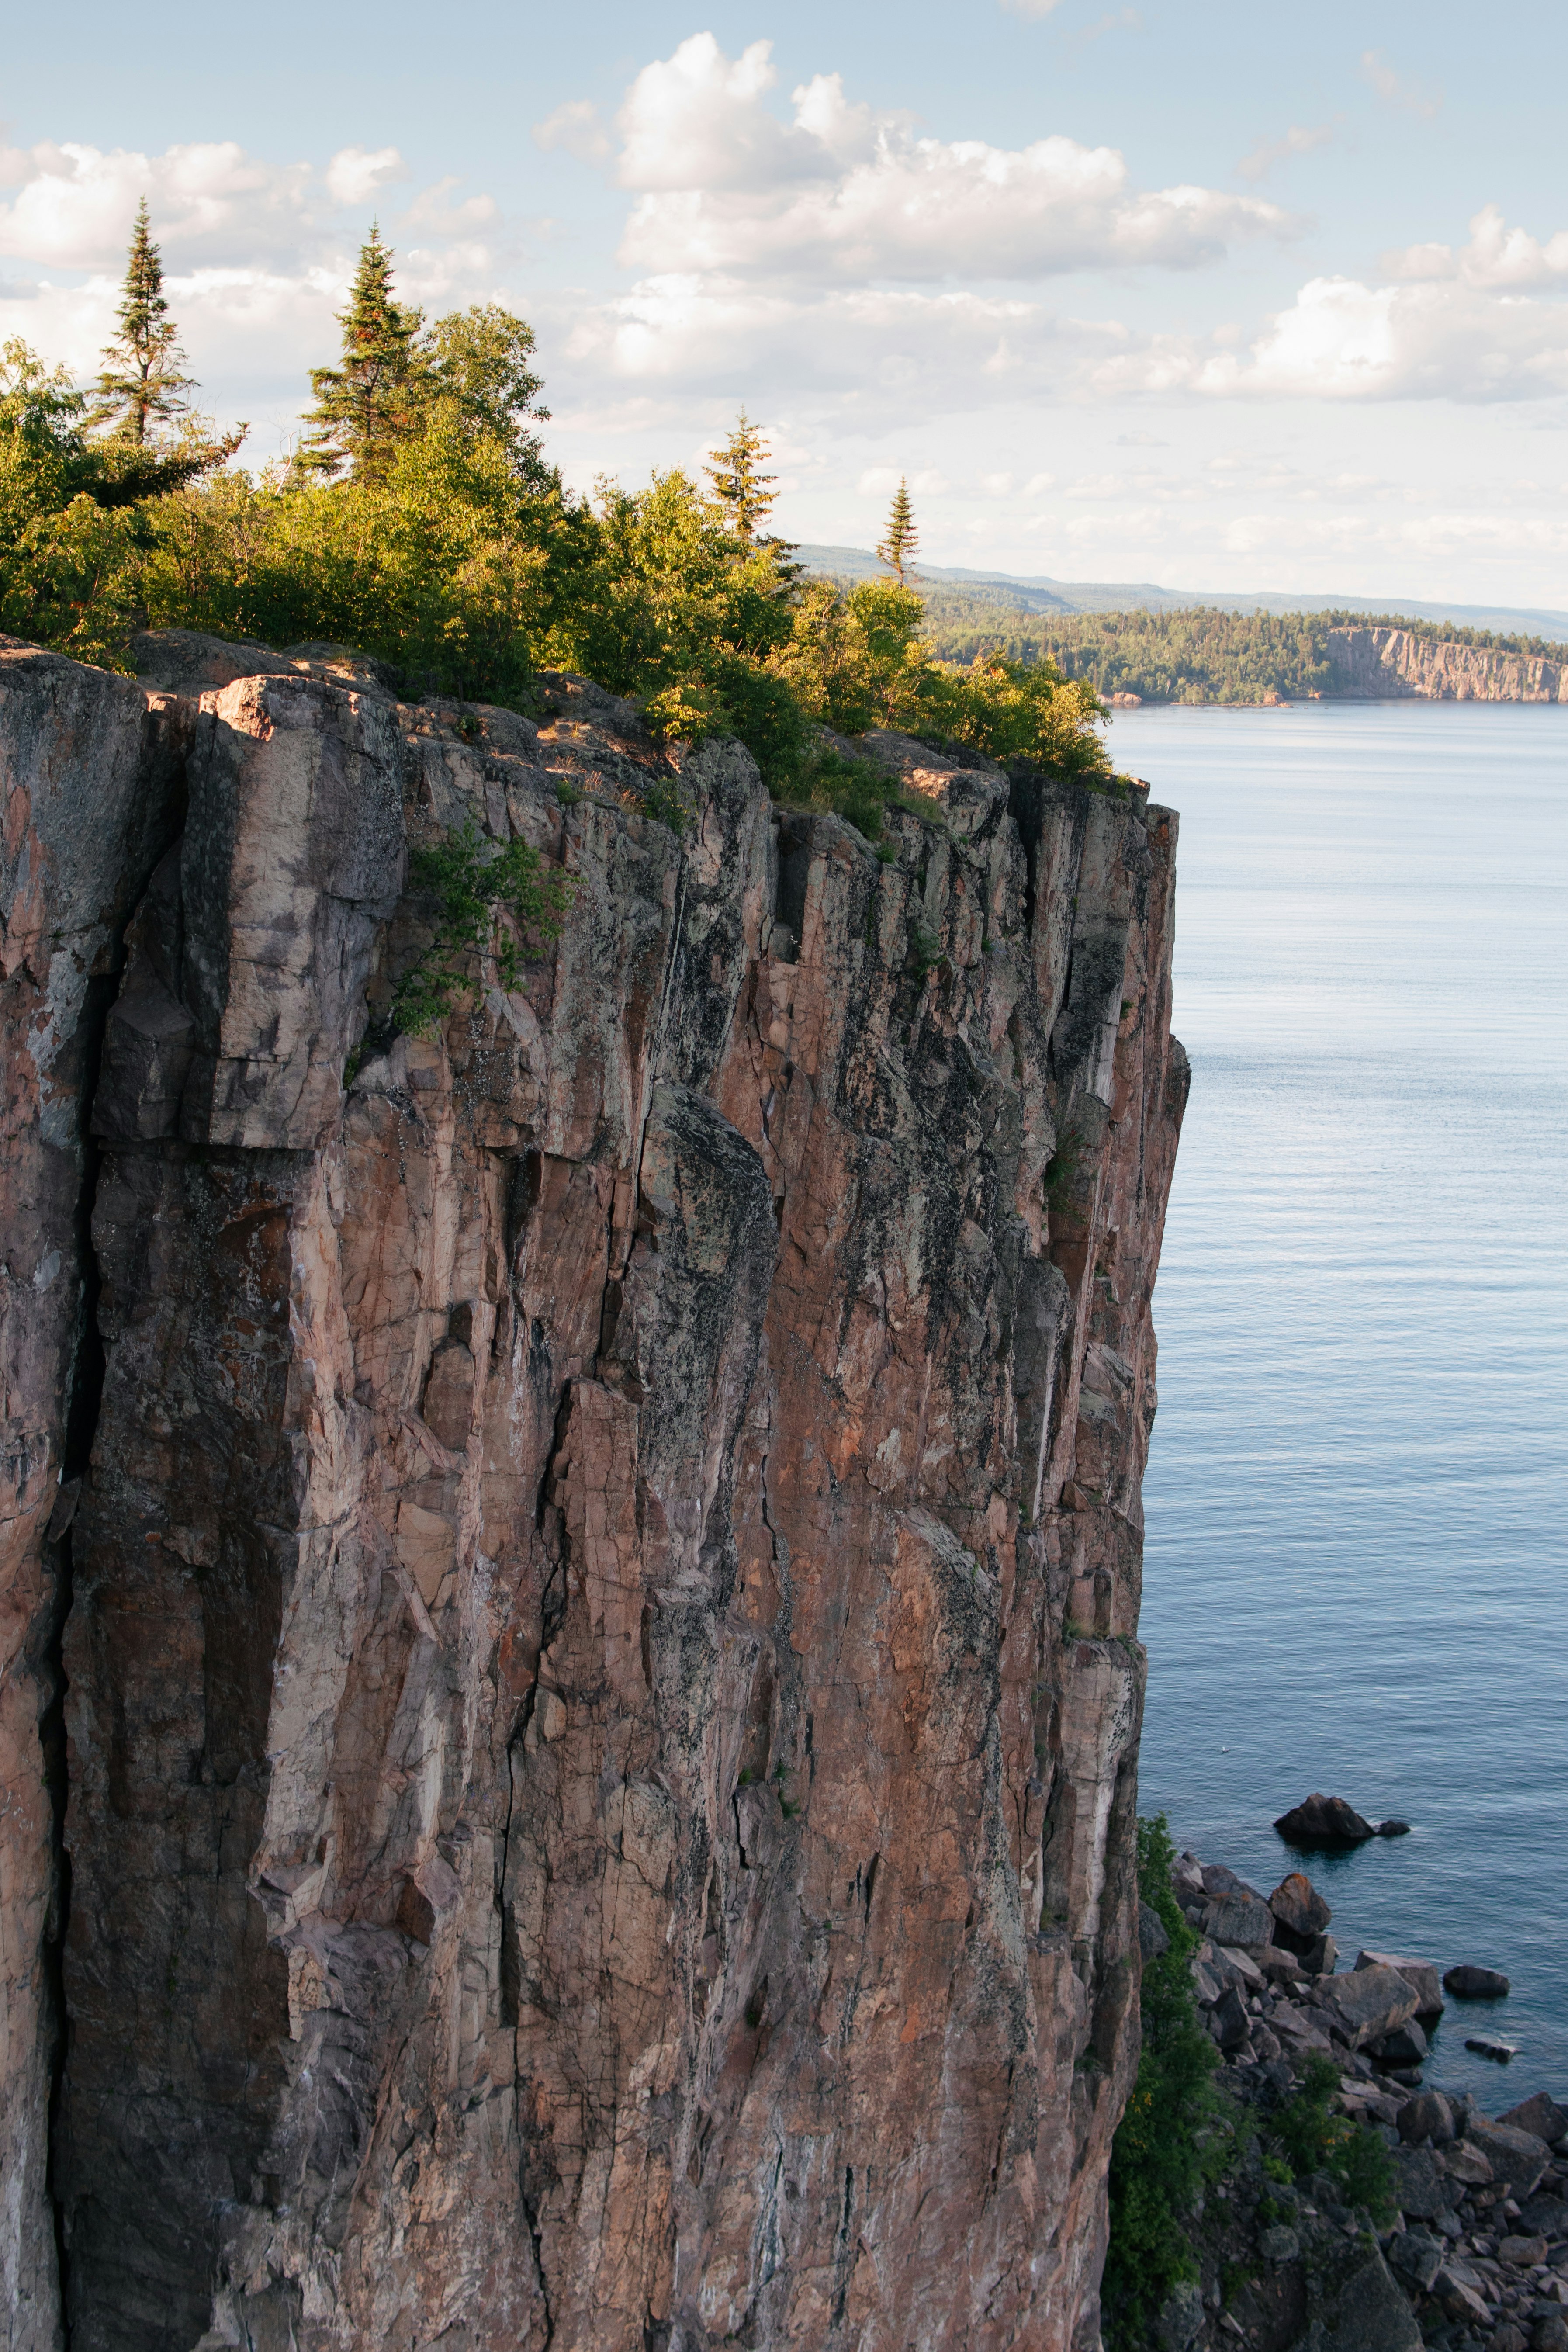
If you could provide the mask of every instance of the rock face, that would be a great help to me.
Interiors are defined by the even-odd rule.
[[[562,678],[552,723],[393,701],[310,647],[262,673],[184,645],[161,694],[14,647],[1,655],[8,1047],[6,1751],[6,2352],[57,2345],[56,2214],[74,2352],[219,2346],[542,2347],[1086,2347],[1096,2342],[1108,2150],[1136,2055],[1140,1486],[1154,1401],[1150,1295],[1187,1073],[1169,1031],[1171,814],[885,737],[871,746],[932,808],[890,817],[887,859],[836,818],[775,811],[734,746],[669,762],[623,704]],[[393,1038],[384,1013],[436,912],[405,887],[405,844],[468,822],[495,842],[521,836],[576,880],[563,936],[510,994],[484,966],[438,1035]]]
[[[1326,633],[1326,657],[1334,677],[1331,693],[1351,697],[1541,702],[1568,702],[1568,664],[1544,657],[1431,639],[1398,627],[1335,627]]]

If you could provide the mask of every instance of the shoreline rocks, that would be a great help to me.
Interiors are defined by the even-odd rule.
[[[1171,2299],[1149,2341],[1197,2352],[1247,2346],[1278,2352],[1568,2352],[1568,2107],[1542,2089],[1494,2118],[1468,2094],[1422,2083],[1428,2028],[1445,2011],[1445,1989],[1460,2000],[1502,1996],[1458,1990],[1480,1979],[1509,1988],[1500,1973],[1460,1965],[1441,1975],[1436,1962],[1363,1948],[1349,1970],[1336,1968],[1329,1904],[1304,1872],[1292,1872],[1267,1896],[1226,1868],[1185,1851],[1175,1861],[1172,1884],[1181,1908],[1204,1937],[1191,1962],[1199,2014],[1221,2053],[1220,2087],[1261,2122],[1300,2087],[1310,2058],[1328,2057],[1340,2072],[1333,2106],[1377,2131],[1390,2153],[1397,2208],[1383,2227],[1336,2201],[1342,2192],[1323,2174],[1287,2186],[1265,2169],[1257,2139],[1239,2134],[1240,2155],[1228,2176],[1205,2192],[1190,2229],[1201,2276]],[[1222,1941],[1217,1927],[1258,1928],[1258,1911],[1272,1923],[1268,1943]]]

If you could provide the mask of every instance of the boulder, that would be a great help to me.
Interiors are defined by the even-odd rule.
[[[1507,2063],[1518,2052],[1518,2045],[1496,2036],[1486,2034],[1467,2037],[1465,2047],[1498,2062]]]
[[[1414,2019],[1365,2044],[1367,2053],[1377,2064],[1394,2067],[1419,2066],[1428,2053],[1427,2039],[1419,2023]]]
[[[1440,2092],[1426,2091],[1405,2102],[1399,2110],[1397,2126],[1402,2141],[1413,2144],[1429,2141],[1435,2146],[1447,2147],[1455,2139],[1455,2125],[1452,2105]]]
[[[1317,1792],[1276,1820],[1273,1826],[1288,1842],[1301,1846],[1335,1846],[1363,1843],[1376,1834],[1373,1826],[1343,1800]]]
[[[1442,2264],[1444,2251],[1442,2242],[1423,2227],[1402,2231],[1394,2236],[1388,2250],[1389,2264],[1398,2275],[1422,2292],[1429,2290]]]
[[[1248,1952],[1237,1947],[1215,1946],[1211,1948],[1213,1956],[1208,1964],[1222,1982],[1234,1982],[1245,1998],[1261,1991],[1267,1981],[1263,1969]]]
[[[1205,1914],[1205,1932],[1215,1945],[1264,1948],[1272,1942],[1274,1921],[1268,1907],[1260,1898],[1248,1893],[1223,1895],[1209,1903]]]
[[[1554,2143],[1568,2134],[1568,2111],[1542,2091],[1496,2118],[1500,2124],[1528,2132],[1549,2143]]]
[[[1411,1824],[1401,1820],[1390,1818],[1376,1824],[1375,1834],[1384,1838],[1403,1836],[1411,1833]]]
[[[1546,2263],[1547,2242],[1544,2236],[1514,2234],[1504,2237],[1497,2246],[1497,2259],[1516,2268],[1526,2269]]]
[[[1338,1959],[1338,1947],[1332,1936],[1325,1933],[1314,1939],[1300,1956],[1303,1969],[1311,1976],[1332,1976],[1336,1970]]]
[[[1317,2352],[1421,2352],[1423,2338],[1408,2300],[1385,2263],[1377,2245],[1358,2235],[1341,2240],[1314,2262],[1308,2282],[1308,2303],[1313,2323],[1308,2340]]]
[[[1450,2259],[1440,2268],[1434,2284],[1434,2292],[1446,2315],[1453,2321],[1489,2324],[1490,2314],[1477,2274],[1468,2270],[1468,2266]]]
[[[1501,1972],[1478,1966],[1459,1965],[1447,1969],[1442,1979],[1444,1989],[1458,1999],[1496,1999],[1507,1996],[1510,1990],[1510,1979]]]
[[[1418,1995],[1396,1969],[1372,1967],[1332,1979],[1323,1989],[1322,2006],[1355,2049],[1389,2033],[1415,2018]]]
[[[1494,2179],[1490,2158],[1470,2140],[1461,2137],[1452,2146],[1446,2148],[1443,2157],[1443,2169],[1464,2187],[1485,2186]],[[1466,2128],[1475,2118],[1468,2115],[1465,2119]]]
[[[1157,1911],[1147,1903],[1141,1900],[1139,1906],[1139,1938],[1142,1959],[1147,1963],[1168,1951],[1170,1944],[1169,1935]]]
[[[1520,2201],[1534,2193],[1550,2160],[1549,2148],[1534,2135],[1476,2115],[1470,2117],[1468,2135],[1470,2143],[1489,2160],[1495,2180],[1505,2182],[1510,2194]]]
[[[1211,2031],[1223,2052],[1236,2049],[1247,2039],[1248,2016],[1239,1993],[1234,1985],[1227,1985],[1213,2007]]]
[[[1210,1898],[1235,1894],[1251,1895],[1255,1891],[1225,1865],[1210,1864],[1202,1867],[1199,1874],[1204,1893]]]
[[[1274,2222],[1260,2232],[1258,2242],[1258,2251],[1265,2260],[1276,2265],[1296,2261],[1300,2257],[1300,2244],[1297,2232],[1286,2224]]]
[[[1436,1963],[1418,1959],[1363,1949],[1357,1956],[1354,1968],[1383,1967],[1394,1969],[1412,1984],[1419,1998],[1418,2015],[1423,2017],[1439,2015],[1445,2007]]]
[[[1519,2219],[1521,2228],[1543,2236],[1552,2243],[1568,2241],[1568,2204],[1559,2196],[1543,2191],[1522,2200]]]
[[[1541,2313],[1535,2319],[1529,2340],[1530,2352],[1568,2352],[1568,2318],[1560,2313]]]
[[[1163,2352],[1185,2352],[1203,2330],[1205,2315],[1201,2289],[1196,2281],[1183,2281],[1174,2288],[1160,2313],[1155,2334]]]
[[[1298,1953],[1310,1948],[1330,1924],[1331,1908],[1304,1874],[1299,1872],[1287,1874],[1268,1899],[1275,1922],[1274,1941]]]
[[[1432,2221],[1457,2201],[1457,2192],[1450,2183],[1445,2166],[1430,2148],[1403,2146],[1390,2152],[1394,2179],[1394,2195],[1400,2210],[1409,2220]]]

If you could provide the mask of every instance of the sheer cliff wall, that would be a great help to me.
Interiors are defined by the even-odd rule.
[[[1545,657],[1433,639],[1401,628],[1367,626],[1331,628],[1326,635],[1326,656],[1333,675],[1332,693],[1355,698],[1549,702],[1568,702],[1568,665]]]
[[[443,2346],[465,2352],[1092,2347],[1110,2141],[1134,2065],[1140,1483],[1155,1402],[1150,1299],[1187,1071],[1168,1027],[1173,817],[1157,807],[879,737],[871,750],[931,798],[931,816],[890,813],[885,856],[837,819],[776,810],[736,746],[667,760],[624,704],[562,678],[552,721],[395,702],[366,676],[299,661],[248,678],[186,645],[165,692],[0,645],[5,1096],[3,1968],[5,2352]],[[434,1038],[389,1037],[389,987],[430,935],[406,847],[467,820],[495,841],[521,836],[576,878],[563,937],[507,994],[489,970]],[[675,792],[689,810],[679,833],[636,804]]]

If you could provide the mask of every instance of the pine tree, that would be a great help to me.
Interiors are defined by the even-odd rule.
[[[86,423],[115,439],[142,448],[149,439],[149,429],[187,415],[189,404],[184,396],[195,382],[182,372],[184,357],[163,293],[160,248],[151,238],[148,205],[143,195],[135,216],[121,301],[117,313],[120,331],[100,354],[107,364],[93,385],[93,404]]]
[[[895,574],[900,587],[908,585],[908,573],[919,543],[906,478],[901,477],[899,488],[891,503],[886,536],[875,550],[879,557]]]
[[[742,406],[730,439],[709,455],[717,462],[705,466],[715,497],[729,509],[738,536],[750,544],[775,502],[776,493],[771,486],[777,478],[761,470],[772,452],[762,432],[752,425]]]
[[[417,309],[401,307],[394,300],[391,278],[392,250],[383,245],[376,223],[362,248],[347,310],[338,317],[344,334],[341,367],[311,369],[310,382],[315,402],[305,421],[312,426],[295,460],[300,470],[333,476],[351,464],[357,477],[374,480],[385,472],[397,442],[417,430],[424,383],[416,340],[423,320]]]

